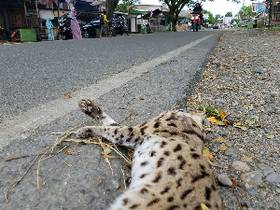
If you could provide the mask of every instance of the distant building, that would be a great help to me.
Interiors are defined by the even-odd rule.
[[[280,0],[272,0],[272,24],[276,25],[280,25]]]
[[[166,21],[164,13],[165,14],[169,12],[168,6],[164,5],[154,5],[142,4],[140,5],[135,5],[130,8],[129,13],[131,32],[140,32],[144,25],[150,24],[149,25],[150,27],[153,32],[160,31],[165,31],[166,29]]]

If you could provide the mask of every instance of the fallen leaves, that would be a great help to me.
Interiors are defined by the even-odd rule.
[[[226,125],[223,121],[218,119],[215,117],[208,117],[207,119],[211,124],[221,126],[225,126]]]
[[[205,106],[207,107],[202,107],[202,110],[206,113],[207,117],[207,119],[212,125],[223,126],[227,126],[228,122],[226,118],[228,115],[227,113],[212,106]]]
[[[210,152],[210,150],[206,147],[204,147],[202,151],[203,156],[206,157],[209,163],[212,164],[212,160],[214,159],[214,153]]]
[[[225,143],[222,143],[220,147],[219,146],[219,151],[223,153],[227,151],[229,147],[229,145]]]
[[[233,125],[233,127],[238,128],[244,131],[248,130],[248,127],[247,127],[240,122],[235,122]]]
[[[267,134],[266,138],[267,136],[267,139],[273,139],[274,137],[274,135],[272,134]]]

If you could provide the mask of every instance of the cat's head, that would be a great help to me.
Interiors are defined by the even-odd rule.
[[[179,110],[179,112],[180,112],[186,117],[188,117],[194,120],[197,125],[198,125],[201,130],[203,130],[203,126],[205,118],[206,118],[206,114],[203,112],[184,112],[183,110]]]

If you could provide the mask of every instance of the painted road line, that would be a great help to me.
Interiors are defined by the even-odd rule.
[[[196,46],[202,42],[213,36],[209,35],[169,52],[162,55],[158,57],[131,68],[105,79],[97,82],[97,83],[72,93],[72,98],[66,100],[64,99],[57,99],[31,109],[20,115],[16,116],[11,120],[7,120],[1,123],[0,128],[0,145],[3,146],[9,144],[12,140],[17,139],[27,138],[34,129],[52,122],[53,121],[66,115],[69,113],[78,109],[78,101],[83,98],[91,98],[96,99],[112,90],[120,87],[130,81],[142,75],[147,72],[151,71],[156,66],[166,62],[186,51]]]

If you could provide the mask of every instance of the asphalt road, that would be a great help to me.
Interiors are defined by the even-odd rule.
[[[127,36],[113,38],[91,39],[85,39],[81,41],[63,41],[32,43],[28,43],[20,45],[0,46],[0,58],[1,62],[0,71],[0,121],[4,119],[10,118],[20,113],[51,100],[62,97],[65,92],[72,92],[100,80],[122,71],[134,65],[136,65],[191,42],[206,35],[208,33],[159,33],[159,34]]]
[[[129,176],[129,172],[122,161],[117,159],[112,159],[111,164],[114,174],[101,156],[99,147],[91,145],[69,145],[73,155],[62,153],[41,162],[40,166],[39,175],[37,175],[37,163],[16,187],[11,188],[15,180],[19,179],[26,171],[32,162],[33,157],[25,158],[8,162],[4,160],[9,155],[16,156],[35,154],[54,142],[57,132],[61,132],[77,126],[92,124],[91,120],[75,109],[79,96],[97,96],[98,101],[103,105],[106,112],[123,124],[135,124],[148,119],[164,111],[178,106],[185,96],[191,93],[194,84],[201,72],[201,68],[209,53],[216,43],[218,34],[209,32],[198,33],[161,33],[157,34],[75,41],[63,41],[32,43],[8,46],[0,46],[1,60],[4,65],[0,65],[0,110],[2,121],[0,128],[0,209],[7,210],[18,209],[22,210],[45,209],[55,210],[66,209],[85,209],[104,210],[124,188],[123,179]],[[14,127],[20,131],[24,124],[26,118],[26,129],[15,137],[4,139],[2,133],[8,133]],[[73,98],[67,99],[63,98],[64,92],[71,92]],[[5,199],[5,193],[10,189],[9,203]],[[40,181],[40,189],[36,190],[36,182],[38,176]],[[18,127],[17,119],[24,121]],[[9,120],[11,122],[8,127],[4,127]]]

